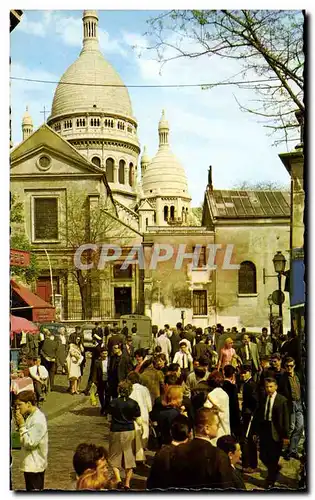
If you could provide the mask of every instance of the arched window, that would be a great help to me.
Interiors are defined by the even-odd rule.
[[[106,173],[107,181],[110,182],[114,182],[114,161],[112,158],[108,158],[106,161]]]
[[[119,179],[118,179],[120,184],[124,184],[125,182],[125,162],[124,160],[120,160],[119,163],[119,170],[118,174]]]
[[[172,206],[170,208],[170,216],[171,220],[174,220],[175,216],[175,208],[176,207]]]
[[[256,268],[253,262],[245,261],[240,264],[239,274],[238,272],[239,282],[239,286],[238,286],[240,294],[249,294],[256,293],[257,288],[256,279]]]
[[[132,186],[133,186],[134,182],[134,174],[133,163],[130,163],[129,166],[129,185]]]
[[[94,156],[91,161],[94,164],[98,167],[101,167],[101,161],[99,157],[95,156]]]
[[[167,221],[168,217],[168,206],[164,206],[164,220]]]

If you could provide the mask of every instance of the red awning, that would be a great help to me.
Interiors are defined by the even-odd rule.
[[[17,295],[24,303],[32,309],[32,321],[40,322],[55,321],[55,307],[48,303],[38,296],[30,291],[29,289],[24,286],[17,283],[12,279],[10,281],[12,293]],[[16,314],[18,310],[14,310],[14,314]]]
[[[14,336],[14,334],[21,333],[23,330],[25,333],[29,333],[34,334],[39,332],[39,330],[37,326],[33,323],[24,318],[15,316],[11,314],[10,317],[10,335],[12,340]]]

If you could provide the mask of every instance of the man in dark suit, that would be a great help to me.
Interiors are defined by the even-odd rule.
[[[129,359],[123,351],[123,345],[120,343],[115,343],[112,347],[112,354],[109,359],[108,374],[108,378],[109,394],[113,399],[118,397],[118,386],[119,382],[125,380],[128,374],[133,368],[131,364]]]
[[[242,347],[240,348],[238,353],[244,365],[251,365],[253,378],[256,379],[260,370],[260,362],[259,358],[258,347],[255,343],[250,341],[250,338],[248,334],[244,333],[242,336]]]
[[[228,394],[229,398],[229,406],[230,426],[231,432],[234,436],[239,437],[241,428],[240,413],[239,403],[238,398],[238,392],[236,384],[235,376],[236,370],[232,365],[226,365],[224,368],[224,380],[222,388]]]
[[[258,406],[258,394],[257,385],[253,379],[251,373],[251,366],[244,365],[241,370],[241,378],[243,382],[242,414],[243,427],[242,446],[242,462],[243,472],[250,474],[257,471],[258,460],[257,453],[257,447],[256,442],[253,438],[253,434],[252,421]]]
[[[174,453],[174,458],[171,462],[170,467],[170,472],[169,485],[174,488],[197,489],[207,488],[208,489],[227,489],[235,487],[234,480],[228,457],[224,452],[211,444],[210,440],[216,437],[219,424],[219,419],[217,415],[213,410],[206,408],[202,408],[196,412],[195,421],[195,438],[189,442],[181,445],[177,447]]]
[[[285,397],[277,393],[277,383],[275,379],[271,378],[266,378],[265,383],[266,396],[260,406],[254,419],[254,424],[255,434],[259,434],[260,444],[260,458],[267,468],[268,472],[266,483],[267,488],[273,487],[277,478],[277,475],[280,469],[279,462],[283,445],[288,445],[289,441],[289,414],[287,406],[287,401]]]
[[[288,460],[291,458],[299,459],[298,450],[298,445],[303,433],[304,425],[303,407],[302,403],[303,397],[303,387],[301,383],[299,375],[295,371],[295,361],[291,356],[285,359],[285,371],[279,379],[278,392],[286,397],[290,418],[290,442],[289,447],[284,457]]]
[[[108,353],[106,349],[101,349],[100,356],[95,362],[93,377],[93,381],[96,385],[100,403],[101,405],[101,414],[103,415],[108,413],[108,409],[110,400],[110,397],[108,385],[108,364],[109,362],[108,357]]]
[[[171,344],[172,349],[171,352],[171,359],[173,359],[175,355],[175,353],[179,351],[179,343],[181,340],[180,336],[177,329],[176,333],[174,330],[172,333],[170,337],[169,337]]]
[[[242,476],[240,472],[235,468],[236,464],[240,463],[241,459],[241,449],[240,445],[234,437],[230,435],[224,435],[219,438],[217,442],[217,448],[221,449],[222,451],[226,453],[229,458],[231,466],[233,478],[234,478],[235,488],[239,490],[247,490]]]
[[[192,329],[192,325],[188,324],[185,328],[183,332],[183,338],[187,339],[190,343],[192,348],[195,342],[197,331],[202,334],[202,329],[200,328],[196,330],[196,332],[195,333]]]
[[[129,331],[128,327],[127,326],[127,322],[126,320],[122,320],[122,329],[120,333],[126,338],[128,337]]]
[[[170,475],[170,466],[176,447],[180,445],[188,442],[191,431],[191,427],[188,418],[181,414],[180,414],[172,420],[170,432],[172,440],[170,445],[165,445],[155,454],[153,463],[150,470],[146,486],[148,490],[157,489],[168,489],[172,483]]]

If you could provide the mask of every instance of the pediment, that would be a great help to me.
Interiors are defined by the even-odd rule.
[[[138,211],[143,210],[150,211],[154,211],[154,209],[148,200],[143,200],[145,201],[142,201],[138,209]]]
[[[20,175],[34,175],[36,174],[48,176],[56,176],[82,174],[86,175],[95,174],[103,175],[103,170],[93,165],[69,143],[47,125],[45,124],[37,130],[30,136],[13,150],[10,155],[11,171],[11,176]]]

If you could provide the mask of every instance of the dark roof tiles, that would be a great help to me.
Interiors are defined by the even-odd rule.
[[[208,190],[208,197],[212,210],[214,216],[218,218],[237,218],[260,217],[290,217],[290,191],[260,191],[216,190],[212,191]]]

